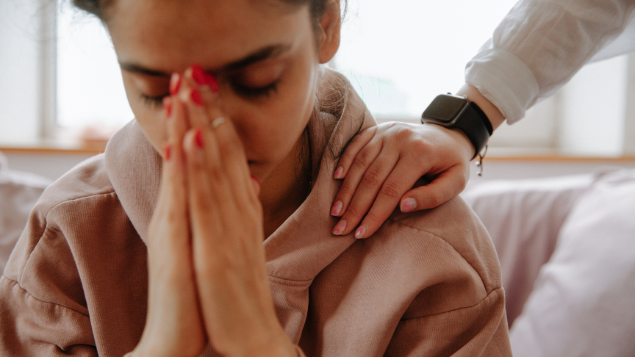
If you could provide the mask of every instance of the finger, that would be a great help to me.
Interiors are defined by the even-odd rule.
[[[215,78],[212,74],[203,72],[200,66],[196,65],[185,72],[189,83],[199,89],[206,116],[204,121],[195,119],[198,125],[205,125],[205,129],[212,132],[215,137],[215,140],[218,144],[218,148],[225,172],[229,175],[231,181],[238,184],[234,185],[236,197],[240,202],[245,202],[244,200],[250,198],[253,200],[257,199],[257,194],[249,195],[255,191],[251,190],[253,183],[250,179],[250,174],[243,146],[233,123],[223,110],[220,101],[220,94],[217,82]]]
[[[247,209],[249,205],[243,205],[249,202],[251,206],[258,201],[258,197],[254,188],[247,160],[241,140],[232,121],[224,117],[220,117],[216,119],[217,125],[211,130],[215,136],[218,143],[225,172],[232,184],[232,188],[235,198],[242,209]]]
[[[387,178],[393,170],[399,158],[397,156],[393,156],[386,154],[380,154],[368,169],[365,174],[353,197],[349,206],[344,208],[344,213],[338,223],[339,227],[339,234],[334,230],[335,235],[346,235],[353,231],[365,216],[370,208]],[[395,187],[390,187],[391,191],[386,190],[386,194],[390,194],[394,196],[394,200],[398,201],[402,194],[397,192]]]
[[[211,146],[212,142],[203,137],[201,129],[192,129],[186,133],[184,140],[184,146],[189,184],[188,196],[189,200],[189,210],[194,249],[194,260],[196,266],[205,261],[205,256],[209,248],[214,246],[225,228],[221,219],[221,210],[225,208],[221,203],[231,202],[231,198],[224,188],[225,184],[223,175],[219,174],[222,170],[219,161],[208,160],[207,156],[211,150],[207,150],[207,146]]]
[[[420,171],[413,170],[414,164],[405,160],[399,160],[390,174],[383,184],[372,204],[372,206],[355,231],[355,237],[359,239],[369,237],[377,231],[399,205],[401,199],[405,192],[410,190],[420,178]]]
[[[464,165],[455,165],[443,172],[434,179],[430,184],[413,189],[405,193],[401,199],[400,204],[400,208],[402,212],[409,212],[434,208],[446,202],[450,199],[456,197],[465,187],[467,183],[469,175]]]
[[[336,235],[340,234],[346,235],[353,231],[367,213],[386,179],[393,170],[398,160],[398,156],[393,156],[384,152],[377,157],[365,173],[360,184],[357,188],[350,205],[344,208],[344,213],[339,223],[339,229],[333,230]],[[401,193],[395,196],[397,201],[401,196]]]
[[[257,200],[250,177],[249,170],[243,148],[232,122],[224,113],[220,107],[218,93],[213,91],[213,87],[206,83],[200,84],[204,81],[199,77],[206,76],[208,82],[214,81],[212,74],[203,74],[199,66],[194,66],[186,71],[181,98],[184,98],[193,128],[198,128],[202,133],[201,141],[207,142],[204,149],[207,153],[206,158],[210,168],[220,164],[222,168],[218,170],[228,178],[231,183],[227,188],[233,195],[230,202],[241,203]]]
[[[334,174],[334,179],[341,179],[345,177],[354,161],[360,152],[374,137],[377,131],[377,127],[372,127],[362,131],[354,137],[347,146],[338,162],[337,168]]]
[[[355,157],[352,165],[337,194],[331,209],[331,215],[336,216],[341,216],[346,210],[351,200],[358,189],[365,174],[370,166],[380,154],[382,150],[382,143],[381,139],[373,138]]]
[[[212,120],[219,115],[217,112],[219,106],[218,99],[218,92],[215,78],[210,74],[203,72],[202,68],[198,65],[194,65],[186,70],[183,76],[183,80],[179,96],[184,103],[193,103],[195,108],[201,109],[197,111],[200,115],[190,117],[192,127],[204,129],[207,128]],[[214,91],[212,91],[212,83],[214,87]]]

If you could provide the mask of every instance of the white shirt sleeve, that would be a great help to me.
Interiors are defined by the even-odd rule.
[[[538,101],[551,95],[561,87],[586,63],[625,53],[635,49],[635,17],[631,16],[635,7],[635,0],[520,0],[498,26],[492,37],[466,66],[465,78],[467,83],[475,87],[498,108],[511,125],[523,118],[526,110]]]

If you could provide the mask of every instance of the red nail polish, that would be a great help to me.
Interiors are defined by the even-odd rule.
[[[164,147],[164,158],[167,162],[168,161],[170,160],[171,152],[171,148],[169,144],[166,144]]]
[[[195,141],[196,145],[200,148],[203,148],[203,137],[202,132],[201,130],[197,130],[195,134]]]
[[[213,75],[209,73],[205,73],[208,85],[209,85],[213,93],[218,93],[219,91],[219,87],[216,79]]]
[[[203,106],[203,101],[200,92],[197,90],[199,89],[193,88],[191,92],[191,98],[194,103],[199,106]]]
[[[166,118],[169,118],[171,116],[172,108],[172,101],[170,97],[164,97],[163,102],[164,107],[166,116]]]
[[[170,93],[171,95],[175,95],[178,91],[180,87],[181,82],[181,78],[180,74],[176,73],[173,73],[170,80]]]
[[[207,85],[208,83],[208,79],[206,73],[205,73],[200,65],[195,65],[193,66],[192,67],[192,77],[197,84],[200,85]]]

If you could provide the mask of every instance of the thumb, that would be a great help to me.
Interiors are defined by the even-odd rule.
[[[411,212],[421,210],[434,208],[446,202],[459,195],[466,186],[468,178],[468,173],[463,168],[461,164],[450,168],[435,178],[432,182],[427,185],[415,188],[405,193],[400,200],[400,210],[403,212]]]

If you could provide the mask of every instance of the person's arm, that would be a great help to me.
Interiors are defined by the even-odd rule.
[[[511,10],[494,31],[493,37],[481,48],[479,52],[466,66],[465,77],[466,83],[473,86],[497,107],[510,124],[514,123],[523,118],[526,110],[540,100],[550,96],[566,83],[581,67],[591,60],[593,56],[617,38],[629,25],[635,2],[631,0],[521,0]],[[635,45],[635,41],[621,41],[619,46],[626,47]],[[611,50],[616,54],[621,51]]]
[[[631,0],[581,0],[573,1],[551,0],[521,0],[510,12],[496,29],[494,36],[468,64],[465,72],[466,84],[457,92],[477,104],[486,114],[495,130],[506,120],[511,124],[523,118],[526,110],[540,99],[550,95],[565,83],[600,50],[617,37],[628,26],[635,3]],[[466,136],[458,131],[431,125],[414,125],[391,123],[389,128],[382,126],[362,132],[343,154],[334,177],[345,180],[333,204],[332,215],[341,217],[347,226],[340,234],[358,233],[358,238],[366,238],[373,234],[398,205],[405,212],[434,208],[457,196],[465,187],[469,173],[468,164],[474,153],[474,149]],[[431,181],[428,185],[410,189],[421,176]],[[635,45],[635,41],[620,41],[624,45]]]

